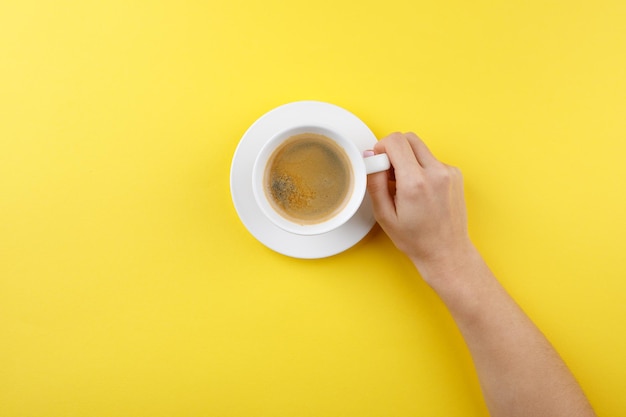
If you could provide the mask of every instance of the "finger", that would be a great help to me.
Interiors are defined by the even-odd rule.
[[[427,146],[415,133],[411,132],[406,132],[405,136],[411,147],[420,165],[426,168],[434,163],[439,162],[436,158],[432,153]]]
[[[393,167],[393,166],[387,171],[388,173],[388,177],[389,181],[394,181],[394,183],[396,179],[395,176],[395,171]]]
[[[396,178],[404,176],[409,176],[418,175],[421,167],[411,146],[404,134],[400,133],[392,133],[377,143],[373,149],[378,153],[386,153],[393,167]]]
[[[367,175],[367,189],[372,201],[373,208],[376,219],[381,223],[385,223],[395,218],[396,214],[396,209],[394,200],[389,187],[388,172],[383,171]]]
[[[449,169],[459,174],[461,174],[461,171],[459,167],[445,163],[442,162],[443,165]]]

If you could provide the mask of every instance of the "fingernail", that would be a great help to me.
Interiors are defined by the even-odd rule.
[[[375,154],[373,150],[365,150],[363,153],[363,157],[367,158],[368,157],[374,156]]]

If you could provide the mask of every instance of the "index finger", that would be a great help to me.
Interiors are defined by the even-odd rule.
[[[411,132],[407,132],[405,135],[416,157],[421,166],[426,167],[438,161],[427,146],[415,133]]]
[[[407,138],[401,133],[392,133],[378,142],[373,149],[378,153],[386,153],[388,156],[394,171],[396,179],[407,176],[412,177],[420,174],[422,168]]]

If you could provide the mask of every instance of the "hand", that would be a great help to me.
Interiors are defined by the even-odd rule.
[[[455,259],[473,248],[468,236],[466,208],[464,199],[462,174],[459,169],[445,164],[436,159],[421,139],[413,133],[393,133],[376,143],[374,153],[387,153],[392,165],[391,169],[385,172],[368,175],[368,191],[372,198],[375,217],[383,229],[399,249],[409,256],[421,272],[431,267],[454,263]]]
[[[374,148],[375,153],[387,153],[393,167],[387,172],[372,174],[368,177],[368,189],[372,198],[376,219],[398,248],[410,257],[427,283],[436,291],[452,315],[472,355],[491,416],[596,416],[580,387],[558,354],[543,335],[498,282],[468,237],[462,177],[460,171],[437,160],[422,141],[413,133],[394,133],[378,142]]]

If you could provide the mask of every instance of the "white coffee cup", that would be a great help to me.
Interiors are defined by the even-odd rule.
[[[257,156],[253,167],[252,184],[253,191],[257,204],[265,216],[273,223],[285,231],[300,235],[316,235],[326,233],[339,227],[351,219],[361,205],[366,193],[367,175],[372,173],[384,171],[390,169],[390,163],[386,154],[381,154],[365,157],[351,139],[329,128],[318,126],[302,126],[295,128],[290,128],[277,134],[267,141]],[[268,195],[269,191],[265,178],[267,167],[274,152],[278,148],[289,138],[304,133],[311,133],[324,136],[331,139],[343,149],[349,161],[349,165],[352,172],[352,187],[346,202],[340,210],[331,217],[317,223],[299,223],[284,216],[276,210],[270,201]]]

